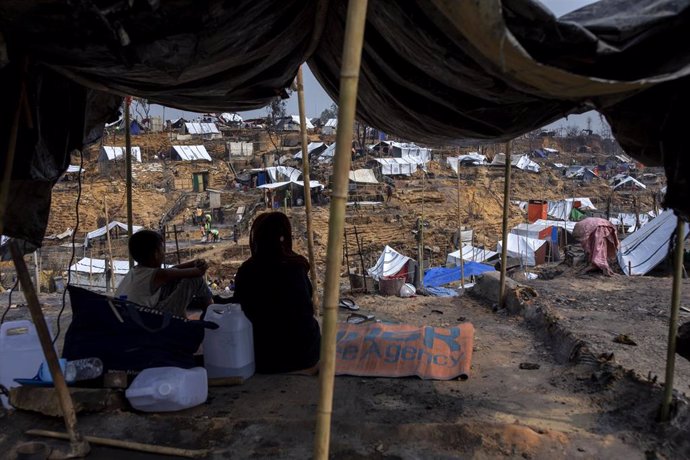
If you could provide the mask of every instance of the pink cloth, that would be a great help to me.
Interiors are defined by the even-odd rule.
[[[585,252],[591,265],[600,269],[604,274],[609,275],[613,274],[608,264],[608,259],[615,257],[619,244],[615,228],[608,220],[600,218],[586,218],[576,224],[573,233],[574,237],[579,241]]]

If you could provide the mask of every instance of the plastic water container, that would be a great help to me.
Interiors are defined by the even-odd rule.
[[[234,377],[250,378],[254,373],[255,367],[252,324],[243,313],[239,304],[212,304],[208,308],[204,319],[218,324],[220,328],[213,330],[206,330],[203,344],[204,362],[209,378]]]
[[[33,323],[28,320],[18,320],[3,323],[0,327],[0,383],[7,388],[20,386],[13,379],[20,378],[30,379],[35,376],[41,364],[45,359],[37,332]],[[5,407],[10,407],[6,397],[2,395],[0,399]]]
[[[165,412],[182,410],[202,404],[206,401],[208,393],[208,382],[206,370],[201,367],[186,369],[174,367],[147,368],[137,375],[125,394],[131,405],[138,410],[148,412]]]

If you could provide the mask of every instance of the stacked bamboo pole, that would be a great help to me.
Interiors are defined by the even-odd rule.
[[[320,388],[314,448],[313,452],[315,460],[324,460],[328,458],[330,438],[330,425],[332,412],[336,354],[337,311],[340,291],[340,271],[342,263],[342,244],[351,157],[351,145],[355,113],[360,64],[366,18],[367,0],[350,0],[348,4],[340,79],[339,103],[333,188],[331,199],[327,256],[327,265],[325,279],[323,307],[324,316],[321,349],[320,374]]]
[[[306,219],[307,236],[308,258],[310,266],[310,276],[313,289],[312,294],[312,301],[315,315],[319,314],[317,287],[318,283],[314,253],[314,242],[312,222],[312,209],[310,179],[310,169],[306,123],[303,77],[302,67],[300,66],[297,76],[297,86],[301,136],[302,150],[302,173],[304,185],[304,200]]]

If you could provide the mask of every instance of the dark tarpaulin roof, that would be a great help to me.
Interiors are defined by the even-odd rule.
[[[680,154],[685,116],[681,111],[690,101],[690,0],[604,0],[558,19],[534,0],[475,1],[423,0],[404,2],[369,0],[358,104],[358,117],[376,128],[414,141],[457,142],[462,139],[506,140],[574,112],[596,108],[603,112],[627,153],[648,164],[664,163],[669,179],[667,203],[687,215],[690,211],[687,158]],[[347,2],[282,0],[132,2],[109,0],[75,2],[6,0],[0,4],[0,89],[4,103],[0,109],[0,140],[6,141],[17,101],[22,56],[29,55],[28,101],[34,124],[21,127],[5,233],[40,245],[47,221],[50,188],[69,163],[69,151],[96,137],[104,121],[116,119],[118,96],[129,94],[174,107],[200,111],[238,111],[262,106],[290,85],[300,63],[309,58],[309,65],[326,90],[336,98]],[[9,65],[1,45],[7,43]]]

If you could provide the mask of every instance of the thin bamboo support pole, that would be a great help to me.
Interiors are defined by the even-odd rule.
[[[111,242],[109,224],[110,223],[107,204],[106,196],[104,196],[104,208],[106,224],[106,237],[108,248],[108,257],[105,265],[106,267],[106,278],[109,282],[110,289],[111,293],[115,293],[115,283],[114,268]],[[108,285],[108,281],[106,284]]]
[[[304,95],[303,76],[302,67],[300,66],[297,76],[297,86],[301,136],[302,150],[302,173],[304,185],[304,199],[307,233],[307,238],[308,258],[310,266],[310,276],[313,288],[312,295],[312,301],[315,315],[319,315],[319,310],[317,286],[318,281],[314,253],[314,242],[312,220],[312,209],[310,179],[310,161],[308,151],[308,140],[306,128],[306,113]]]
[[[18,244],[14,241],[9,245],[18,278],[21,284],[40,343],[51,374],[59,404],[62,411],[67,433],[66,437],[70,442],[70,453],[72,457],[84,457],[89,453],[90,447],[77,430],[77,419],[72,400],[62,371],[60,367],[58,357],[52,342],[46,321],[40,306],[29,272]]]
[[[660,414],[660,420],[664,422],[669,420],[672,397],[674,376],[677,328],[679,313],[684,252],[685,227],[685,223],[679,216],[676,231],[676,248],[674,256],[674,270],[671,311],[669,326],[664,390]]]
[[[125,107],[125,135],[126,153],[125,157],[126,163],[126,192],[127,214],[127,228],[128,238],[131,238],[133,234],[133,222],[132,199],[132,163],[131,140],[131,132],[130,111],[131,97],[126,95],[124,103]],[[134,261],[131,254],[129,254],[129,264],[130,270],[134,265]]]
[[[461,288],[464,292],[465,287],[464,278],[464,265],[463,250],[462,235],[461,212],[461,193],[460,170],[460,162],[458,156],[457,169],[457,200],[458,232],[459,238],[458,242],[458,246],[460,253],[460,274]]]
[[[95,445],[99,445],[124,449],[135,451],[166,455],[189,458],[202,458],[208,456],[209,451],[205,449],[199,450],[175,448],[129,441],[125,441],[107,438],[92,436],[84,436],[85,440]],[[56,439],[68,439],[68,434],[54,431],[35,429],[25,431],[27,435],[39,436]]]
[[[508,220],[510,201],[511,158],[511,147],[510,141],[505,144],[505,169],[503,215],[502,222],[502,240],[500,283],[499,296],[499,307],[505,307],[505,287],[506,279],[507,257],[508,233]]]
[[[334,178],[330,209],[329,230],[323,306],[323,324],[319,381],[320,387],[313,455],[315,460],[327,460],[330,441],[330,429],[333,401],[336,349],[337,313],[340,290],[340,272],[342,261],[341,249],[342,243],[351,159],[351,144],[355,114],[359,74],[368,0],[350,0],[348,4],[340,79],[338,119],[338,128],[336,138],[336,151],[334,163]]]

